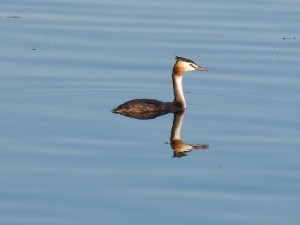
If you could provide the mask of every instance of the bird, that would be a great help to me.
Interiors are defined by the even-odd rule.
[[[182,84],[182,78],[184,73],[190,71],[208,71],[208,69],[197,64],[192,60],[179,56],[175,56],[176,61],[173,67],[172,75],[172,79],[174,96],[174,100],[171,102],[164,102],[154,99],[136,99],[130,100],[120,105],[112,110],[113,113],[121,114],[122,115],[139,119],[151,119],[168,113],[172,113],[177,112],[183,110],[187,107],[184,95]]]

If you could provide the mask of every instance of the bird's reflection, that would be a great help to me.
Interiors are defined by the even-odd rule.
[[[186,153],[195,150],[199,150],[208,149],[209,145],[206,144],[202,145],[196,145],[188,144],[182,141],[180,136],[183,119],[185,114],[185,110],[181,110],[173,113],[174,117],[173,119],[173,123],[171,131],[170,144],[171,147],[174,151],[173,157],[179,158],[180,157],[186,156]],[[135,113],[133,114],[129,113],[123,114],[125,113],[118,113],[120,114],[127,117],[143,120],[153,119],[160,116],[167,114],[168,113],[152,112],[144,112],[142,113]]]
[[[173,123],[171,131],[170,144],[172,148],[174,151],[174,157],[181,157],[186,156],[186,152],[189,152],[195,150],[207,149],[209,147],[207,144],[203,145],[196,145],[188,144],[182,141],[180,136],[182,124],[185,112],[185,110],[177,112],[174,113]]]

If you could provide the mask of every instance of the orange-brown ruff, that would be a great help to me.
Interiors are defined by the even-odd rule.
[[[176,61],[173,68],[172,77],[173,84],[174,98],[173,102],[163,102],[158,100],[152,99],[136,99],[128,101],[122,104],[116,108],[112,110],[113,113],[117,113],[123,115],[140,119],[147,119],[154,118],[161,115],[182,110],[186,108],[186,104],[183,91],[182,84],[182,77],[185,72],[190,71],[196,70],[201,71],[207,71],[207,69],[198,65],[193,61],[189,59],[181,57],[176,56]]]

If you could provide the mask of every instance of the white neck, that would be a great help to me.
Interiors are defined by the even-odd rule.
[[[182,124],[183,119],[185,111],[184,110],[179,112],[174,113],[173,124],[171,132],[171,141],[177,140],[181,140],[180,136]]]
[[[182,108],[186,108],[186,104],[183,92],[182,83],[182,75],[178,76],[177,76],[173,74],[172,77],[173,81],[174,97],[174,103],[181,106]]]

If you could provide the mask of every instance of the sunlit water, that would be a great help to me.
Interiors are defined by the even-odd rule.
[[[75,1],[68,0],[38,1],[2,0],[0,15],[1,22],[0,77],[1,126],[0,137],[0,224],[19,225],[88,224],[127,225],[142,224],[160,224],[253,225],[292,225],[300,223],[300,174],[299,105],[300,86],[299,71],[300,43],[300,2],[295,0],[257,1]],[[110,113],[111,109],[129,99],[145,97],[172,101],[171,72],[175,55],[187,57],[210,69],[207,73],[191,72],[184,75],[184,86],[188,108],[182,121],[181,134],[182,141],[193,144],[210,144],[208,149],[189,152],[185,157],[175,157],[170,142],[173,115],[169,114],[152,120],[137,120]]]

